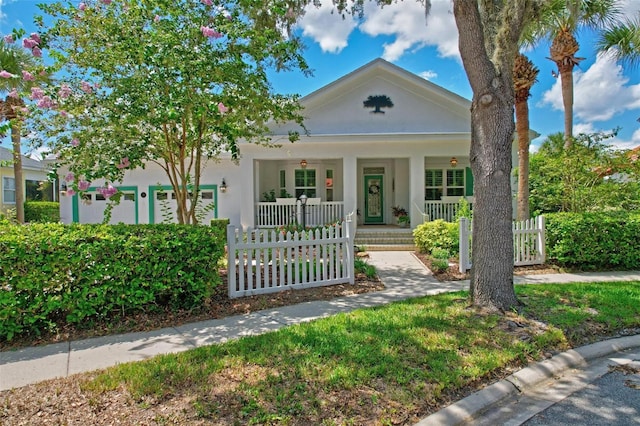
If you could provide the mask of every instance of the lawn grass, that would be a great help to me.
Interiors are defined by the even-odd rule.
[[[157,423],[187,421],[220,424],[285,424],[289,425],[380,424],[409,424],[466,394],[549,352],[566,349],[573,344],[613,334],[627,328],[640,328],[640,282],[549,285],[525,285],[516,287],[518,296],[524,304],[521,314],[487,315],[468,308],[467,291],[420,298],[369,309],[364,309],[282,329],[274,332],[110,368],[81,384],[84,393],[106,396],[113,392],[128,392],[138,410],[154,410]],[[508,324],[519,324],[517,333]]]

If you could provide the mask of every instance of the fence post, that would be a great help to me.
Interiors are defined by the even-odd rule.
[[[543,215],[538,216],[536,221],[537,223],[537,228],[540,230],[538,234],[538,246],[540,251],[542,264],[546,263],[546,236],[545,219]]]
[[[466,273],[466,271],[470,262],[469,255],[469,219],[465,217],[461,217],[459,220],[459,271],[462,273]]]
[[[348,219],[347,218],[348,222],[342,222],[342,229],[344,230],[346,239],[346,251],[347,253],[346,266],[349,276],[349,284],[355,284],[354,257],[354,242],[351,235],[351,225],[352,219]]]
[[[227,266],[228,288],[228,293],[229,297],[233,297],[233,292],[235,292],[236,286],[236,245],[237,241],[236,232],[236,226],[229,224],[227,227]]]

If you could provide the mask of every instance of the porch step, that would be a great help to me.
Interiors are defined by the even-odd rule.
[[[354,243],[356,247],[361,247],[369,251],[411,251],[415,250],[413,235],[411,229],[390,226],[388,227],[358,227],[357,229]]]

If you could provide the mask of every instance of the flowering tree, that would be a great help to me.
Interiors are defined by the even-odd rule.
[[[88,190],[91,180],[104,179],[107,183],[99,190],[107,197],[118,199],[118,194],[111,184],[122,179],[126,169],[144,166],[147,161],[157,163],[166,173],[176,195],[178,223],[197,223],[196,212],[201,173],[207,162],[225,151],[238,158],[240,139],[269,146],[274,144],[268,136],[268,122],[302,122],[296,97],[273,94],[266,76],[267,67],[307,70],[297,39],[288,37],[277,24],[287,20],[287,4],[281,0],[269,0],[256,8],[255,2],[247,0],[88,0],[75,6],[68,2],[40,6],[53,22],[42,31],[42,39],[60,71],[60,85],[53,90],[38,95],[49,96],[52,101],[41,134],[54,140],[49,142],[63,165],[67,164],[71,172],[66,178],[71,191]],[[291,133],[289,138],[292,142],[299,135]]]
[[[14,34],[6,34],[0,41],[0,93],[4,93],[0,100],[0,134],[5,134],[6,130],[10,131],[12,144],[15,190],[16,220],[20,223],[24,223],[24,186],[22,169],[21,140],[24,122],[29,112],[29,102],[28,98],[31,88],[49,82],[49,77],[47,71],[40,60],[41,52],[39,45],[41,40],[38,34],[34,33],[22,39],[22,48],[18,44],[18,40],[25,35],[23,31],[14,31]]]

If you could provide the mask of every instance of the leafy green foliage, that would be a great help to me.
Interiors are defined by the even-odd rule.
[[[445,222],[442,218],[434,221],[423,223],[413,230],[413,234],[416,245],[421,252],[428,253],[432,253],[434,249],[441,248],[455,255],[459,252],[459,232],[457,223]]]
[[[543,144],[538,152],[531,155],[530,162],[530,204],[532,217],[543,213],[566,211],[574,212],[603,211],[613,209],[640,210],[640,163],[631,151],[615,151],[603,143],[608,138],[614,136],[616,132],[609,134],[600,133],[587,135],[582,134],[577,137],[569,150],[563,148],[563,138],[561,134],[551,135]]]
[[[375,267],[362,258],[356,257],[354,260],[354,269],[356,273],[364,273],[367,278],[372,279],[377,276],[377,271]]]
[[[268,146],[275,146],[269,135],[269,124],[294,123],[289,131],[289,140],[296,140],[302,124],[298,97],[273,93],[266,76],[269,69],[308,71],[298,38],[284,34],[278,24],[291,20],[287,17],[288,3],[282,0],[260,4],[243,0],[202,2],[198,0],[137,0],[110,3],[86,0],[82,10],[70,2],[45,4],[40,7],[50,16],[40,22],[52,23],[42,31],[43,42],[60,71],[60,86],[47,88],[58,109],[43,115],[39,132],[44,143],[52,140],[61,165],[67,165],[77,178],[69,184],[75,192],[89,186],[85,182],[104,180],[106,185],[122,179],[126,170],[154,162],[163,168],[176,196],[177,209],[175,216],[179,223],[197,223],[201,172],[209,160],[215,161],[222,152],[229,152],[234,159],[240,158],[240,140]]]
[[[640,269],[640,212],[624,212],[618,211],[602,213],[559,213],[546,215],[546,247],[548,259],[562,265],[578,268],[584,270],[620,269],[629,270]]]
[[[25,222],[60,222],[59,202],[35,201],[29,201],[24,203],[25,209]]]
[[[89,225],[34,224],[22,227],[9,225],[0,227],[0,282],[3,286],[0,292],[0,339],[10,340],[17,335],[37,335],[45,331],[58,329],[67,324],[90,326],[95,319],[104,321],[161,307],[188,309],[203,302],[219,282],[216,268],[220,258],[224,256],[225,237],[219,229],[201,226],[161,225]]]

